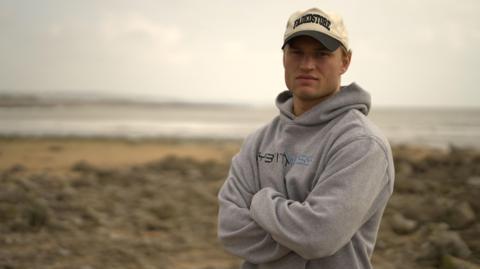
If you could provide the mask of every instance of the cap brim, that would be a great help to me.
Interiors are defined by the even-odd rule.
[[[282,49],[293,39],[300,36],[308,36],[313,38],[318,41],[328,50],[332,52],[336,50],[341,44],[342,46],[341,42],[334,38],[326,34],[316,31],[300,31],[293,34],[287,38],[282,46]]]

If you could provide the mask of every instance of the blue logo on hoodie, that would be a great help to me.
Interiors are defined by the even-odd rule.
[[[313,158],[311,155],[299,154],[297,155],[284,152],[277,152],[273,153],[265,152],[261,152],[259,151],[256,156],[257,163],[261,162],[269,164],[280,163],[284,165],[285,167],[289,165],[297,165],[308,166],[312,162]]]

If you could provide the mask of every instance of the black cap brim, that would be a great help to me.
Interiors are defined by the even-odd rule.
[[[341,42],[334,38],[326,34],[316,31],[300,31],[293,34],[287,38],[282,46],[282,49],[292,40],[297,37],[302,36],[308,36],[313,38],[318,41],[328,50],[332,52],[336,50],[338,47],[342,45]]]

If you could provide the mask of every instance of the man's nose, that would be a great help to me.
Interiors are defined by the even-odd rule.
[[[314,68],[315,66],[315,60],[313,56],[307,54],[303,56],[300,63],[300,68],[309,70]]]

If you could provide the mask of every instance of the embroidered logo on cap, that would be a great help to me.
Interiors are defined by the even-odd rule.
[[[315,23],[320,25],[324,27],[328,30],[330,31],[330,27],[331,23],[328,19],[320,15],[316,14],[307,14],[295,20],[293,28],[294,29],[302,24],[307,23]]]

